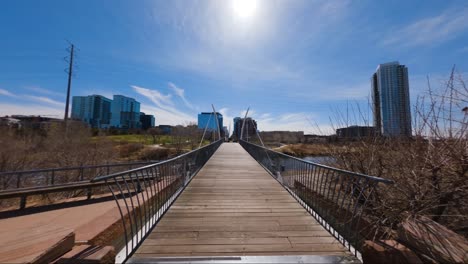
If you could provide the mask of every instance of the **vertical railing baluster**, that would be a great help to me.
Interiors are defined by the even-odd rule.
[[[141,213],[142,204],[140,202],[139,194],[141,190],[141,186],[137,185],[139,184],[134,182],[137,182],[135,181],[134,172],[130,172],[129,174],[130,182],[133,186],[133,188],[135,193],[134,197],[136,198],[137,205],[138,206],[133,208],[137,215],[137,219],[139,220],[140,226],[137,230],[137,234],[139,235],[139,240],[137,235],[137,245],[142,239],[142,233],[139,232],[139,230],[143,228],[143,221]]]
[[[143,236],[147,231],[147,221],[148,221],[146,204],[147,196],[145,200],[145,195],[146,187],[144,186],[142,186],[142,182],[144,182],[139,179],[142,177],[142,171],[136,171],[134,175],[136,176],[137,186],[138,184],[139,191],[137,194],[137,196],[139,192],[141,194],[142,204],[139,209],[140,215],[141,213],[141,218],[143,219],[142,234]],[[143,213],[140,212],[143,211]]]
[[[123,225],[125,242],[126,256],[128,256],[129,255],[128,244],[129,243],[127,231],[126,226],[126,221],[124,216],[122,210],[119,200],[115,194],[113,188],[112,190],[111,184],[109,184],[107,179],[106,178],[105,182],[107,185],[112,194],[112,195],[116,202],[121,217],[122,225]],[[116,179],[117,178],[113,178],[114,182],[118,187],[123,200],[127,209],[127,213],[129,212],[127,203],[125,199],[125,197],[119,184]],[[132,239],[133,237],[133,232],[131,232],[131,233]],[[132,240],[132,249],[133,247],[133,239]],[[131,219],[131,217],[128,218]],[[131,225],[130,228],[131,230]]]
[[[135,235],[132,234],[132,251],[134,247],[134,241],[133,243],[134,238],[136,239],[135,248],[138,241],[138,224],[136,212],[133,199],[133,195],[131,190],[128,184],[128,178],[125,177],[125,174],[123,175],[121,176],[124,183],[127,189],[127,192],[130,202],[132,208],[131,209],[131,213],[129,210],[128,214],[130,218],[131,217],[130,214],[132,214],[134,219],[133,220],[132,229],[133,227],[135,231]],[[129,175],[130,174],[126,174],[128,177]]]
[[[284,172],[281,173],[283,180],[282,184],[292,192],[296,194],[296,198],[301,200],[311,207],[321,218],[328,222],[326,228],[330,231],[330,226],[340,233],[333,232],[333,235],[339,238],[340,242],[351,250],[352,246],[359,247],[360,231],[359,224],[363,217],[364,211],[372,193],[375,192],[375,187],[379,181],[389,185],[394,182],[385,179],[354,173],[307,161],[296,158],[258,146],[240,139],[239,144],[256,160],[260,163],[271,173],[274,178],[278,179],[277,172],[281,170],[281,165],[284,165]],[[270,162],[265,155],[268,155],[275,163]]]
[[[17,185],[16,183],[18,190],[21,186],[21,183],[22,173],[18,173],[17,176]]]

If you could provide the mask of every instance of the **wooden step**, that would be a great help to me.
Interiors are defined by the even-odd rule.
[[[101,246],[79,245],[81,246],[76,246],[70,251],[66,254],[61,257],[56,263],[59,264],[70,264],[74,263],[85,264],[92,264],[111,263],[115,263],[115,252],[114,248],[110,246],[106,246],[102,247]]]
[[[73,248],[75,240],[75,234],[72,229],[54,226],[52,225],[46,225],[32,229],[25,229],[20,231],[16,230],[2,232],[0,242],[0,263],[50,263]]]

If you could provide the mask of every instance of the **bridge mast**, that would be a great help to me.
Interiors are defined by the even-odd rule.
[[[243,134],[245,122],[250,108],[249,106],[244,117],[243,123],[242,125],[240,138],[242,141],[243,137]]]
[[[218,135],[219,139],[221,139],[220,128],[219,120],[215,110],[215,108],[213,104],[212,105],[214,115],[218,130]]]

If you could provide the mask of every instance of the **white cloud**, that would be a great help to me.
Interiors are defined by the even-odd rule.
[[[184,112],[174,107],[174,104],[171,99],[172,96],[169,94],[165,95],[157,90],[150,89],[133,85],[131,86],[136,92],[150,100],[156,105],[154,106],[141,105],[141,110],[146,113],[155,115],[156,121],[157,124],[178,125],[184,125],[190,122],[196,121],[196,115],[189,113]]]
[[[0,103],[0,116],[9,115],[36,115],[47,116],[51,117],[62,118],[64,114],[64,109],[51,106],[47,106],[35,104],[18,104]]]
[[[468,8],[457,10],[450,8],[436,16],[423,18],[423,19],[416,21],[405,27],[390,33],[388,37],[384,40],[383,44],[388,46],[392,45],[403,46],[425,46],[439,44],[454,38],[460,33],[464,31],[468,28]]]
[[[229,129],[230,128],[232,132],[233,126],[233,119],[234,117],[230,115],[230,111],[229,108],[222,108],[216,111],[220,113],[223,115],[223,126],[225,126]],[[229,127],[230,125],[231,123],[231,128]]]
[[[147,31],[151,31],[155,27],[170,28],[169,32],[176,32],[179,42],[172,41],[172,33],[154,40],[160,44],[158,50],[151,49],[138,56],[139,60],[152,63],[165,69],[170,68],[197,73],[218,80],[227,80],[231,83],[239,84],[248,83],[252,80],[258,80],[271,82],[279,80],[297,80],[310,74],[309,68],[319,69],[319,66],[312,65],[302,59],[311,50],[310,45],[318,45],[316,40],[321,38],[335,26],[346,18],[351,6],[351,1],[281,1],[259,0],[257,12],[249,23],[241,23],[233,13],[227,1],[219,1],[213,0],[200,3],[181,1],[170,1],[164,4],[156,2],[151,4],[148,10],[151,14],[143,21]],[[146,42],[153,43],[153,36],[144,35]],[[243,84],[238,86],[253,89]],[[300,15],[303,11],[308,15]]]
[[[151,114],[155,116],[156,121],[156,125],[186,125],[192,122],[197,122],[196,117],[196,115],[192,115],[184,113],[178,112],[174,112],[165,110],[158,107],[143,105],[141,107],[141,111],[146,113],[147,114]]]
[[[7,90],[3,89],[0,89],[0,95],[11,97],[15,97],[17,96],[13,94]]]
[[[172,95],[168,94],[164,95],[160,92],[158,90],[154,90],[137,86],[133,85],[130,86],[138,93],[146,97],[156,104],[159,107],[164,109],[171,108],[172,105],[174,105],[171,99]]]
[[[44,103],[50,105],[61,107],[62,107],[66,104],[64,102],[60,102],[49,98],[48,97],[38,96],[28,95],[24,95],[24,98],[34,101],[35,101],[39,103]]]
[[[304,131],[305,134],[321,134],[328,135],[334,133],[334,129],[331,125],[327,124],[321,124],[311,123],[313,119],[315,119],[317,115],[313,113],[301,112],[287,113],[276,115],[269,113],[265,113],[257,114],[255,110],[250,110],[248,116],[256,120],[259,131]],[[244,116],[246,111],[243,111]]]
[[[192,109],[194,109],[194,106],[187,100],[185,96],[185,92],[184,89],[181,88],[176,86],[174,83],[170,82],[168,84],[169,86],[174,92],[178,97],[180,97],[186,106]]]
[[[33,91],[39,93],[48,95],[61,96],[65,96],[64,94],[56,92],[46,89],[36,86],[31,86],[29,87],[24,87],[27,89],[31,91]]]

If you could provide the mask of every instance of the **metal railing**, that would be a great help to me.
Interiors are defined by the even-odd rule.
[[[346,247],[357,256],[364,238],[370,230],[367,218],[369,210],[371,210],[376,197],[374,195],[379,183],[392,185],[393,181],[385,179],[347,171],[307,161],[268,149],[264,147],[240,140],[240,145],[275,178],[333,235]]]
[[[0,191],[34,187],[50,187],[65,184],[87,181],[97,176],[106,175],[124,170],[129,170],[136,167],[155,163],[159,161],[147,161],[143,162],[119,163],[110,164],[76,166],[72,167],[52,168],[31,170],[19,171],[0,172]]]
[[[171,159],[158,163],[127,171],[99,177],[92,180],[92,182],[105,182],[113,196],[116,202],[121,218],[125,244],[122,250],[117,254],[116,263],[123,263],[134,251],[167,210],[173,202],[185,187],[204,165],[214,153],[222,143],[222,139],[211,144]]]

